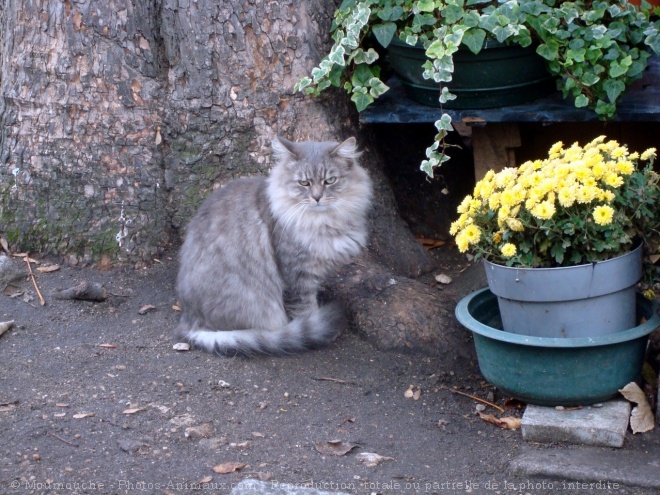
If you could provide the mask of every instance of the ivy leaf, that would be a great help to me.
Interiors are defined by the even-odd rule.
[[[312,79],[308,77],[303,77],[294,87],[294,91],[297,92],[301,91],[312,83]]]
[[[481,51],[486,37],[486,32],[481,29],[471,29],[466,32],[463,37],[462,43],[468,47],[472,53],[477,54]]]
[[[615,78],[619,77],[623,75],[627,72],[628,68],[622,64],[619,63],[615,61],[611,64],[609,72],[610,77]]]
[[[345,50],[343,46],[336,46],[330,53],[328,56],[328,60],[337,65],[344,66],[346,61],[344,60],[345,54]]]
[[[444,16],[446,24],[454,24],[463,17],[463,8],[457,5],[446,5],[442,11],[442,15]]]
[[[435,4],[433,0],[419,0],[417,4],[417,7],[420,12],[433,12],[435,8]]]
[[[625,90],[625,85],[622,81],[618,80],[607,80],[603,85],[608,97],[610,103],[615,103],[619,97]]]
[[[368,95],[366,88],[362,87],[356,87],[350,101],[353,101],[359,113],[366,109],[372,102],[373,104],[374,99],[369,93]]]
[[[385,22],[373,26],[372,31],[380,45],[384,47],[388,47],[395,34],[397,29],[397,25],[393,22]]]
[[[559,48],[558,43],[550,41],[549,43],[542,44],[537,47],[537,54],[549,61],[558,60],[558,50]]]
[[[369,81],[370,88],[369,93],[375,98],[376,98],[388,91],[389,87],[379,79],[376,76]]]
[[[600,79],[600,77],[590,72],[587,72],[582,75],[581,79],[581,83],[586,86],[591,86],[597,83]]]
[[[443,114],[439,120],[437,120],[434,124],[437,130],[442,131],[453,131],[453,128],[451,124],[452,120],[450,116],[447,114]]]
[[[366,51],[360,48],[361,49],[356,50],[354,54],[352,59],[355,64],[371,64],[376,61],[379,57],[377,52],[372,48],[370,48]]]

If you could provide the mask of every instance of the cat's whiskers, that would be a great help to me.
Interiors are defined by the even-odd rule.
[[[294,222],[298,218],[302,215],[302,213],[306,210],[308,205],[301,202],[299,202],[286,209],[282,215],[279,220],[282,224],[282,233],[285,233],[288,229]]]

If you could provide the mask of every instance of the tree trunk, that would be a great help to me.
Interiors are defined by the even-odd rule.
[[[416,276],[434,267],[432,261],[396,213],[396,202],[368,133],[357,133],[356,113],[345,94],[336,92],[315,100],[291,92],[296,81],[311,70],[328,47],[328,33],[336,0],[132,0],[66,0],[62,2],[6,0],[1,12],[0,184],[0,230],[13,249],[66,254],[70,261],[90,262],[103,257],[138,264],[148,262],[169,245],[178,245],[183,229],[204,197],[214,188],[237,176],[268,172],[270,161],[270,142],[278,133],[291,139],[339,139],[358,134],[366,152],[363,159],[373,178],[376,190],[371,251],[374,257],[397,276]],[[437,299],[425,296],[429,305],[437,304]]]

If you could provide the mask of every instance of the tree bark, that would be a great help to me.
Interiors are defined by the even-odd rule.
[[[355,110],[344,93],[336,91],[316,100],[292,93],[295,82],[309,73],[328,48],[330,23],[338,0],[65,0],[61,2],[6,0],[0,13],[1,58],[0,141],[0,231],[13,249],[67,255],[70,261],[92,262],[102,257],[138,264],[148,262],[168,246],[178,244],[186,224],[204,197],[213,189],[238,176],[267,173],[270,165],[270,142],[278,133],[291,139],[329,140],[358,135],[365,150],[364,163],[374,179],[376,198],[372,221],[371,255],[395,277],[417,276],[433,268],[433,262],[400,218],[392,191],[382,169],[382,162],[368,132],[359,132]],[[399,283],[392,299],[415,298],[415,307],[437,305],[437,299],[415,284]],[[344,291],[368,302],[375,294],[344,285]],[[423,316],[404,325],[419,328],[421,342],[425,342]],[[392,318],[404,318],[407,308],[401,303]],[[359,269],[349,279],[359,280]]]

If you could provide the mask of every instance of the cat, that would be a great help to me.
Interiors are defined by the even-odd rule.
[[[261,354],[283,355],[326,346],[335,340],[345,326],[344,312],[338,303],[319,306],[317,295],[323,281],[340,267],[355,258],[368,243],[368,213],[371,207],[372,183],[366,171],[358,162],[359,155],[354,137],[341,142],[293,142],[278,136],[272,143],[275,164],[268,177],[236,178],[213,193],[205,200],[189,224],[180,252],[176,291],[182,312],[175,334],[192,345],[225,356]]]

